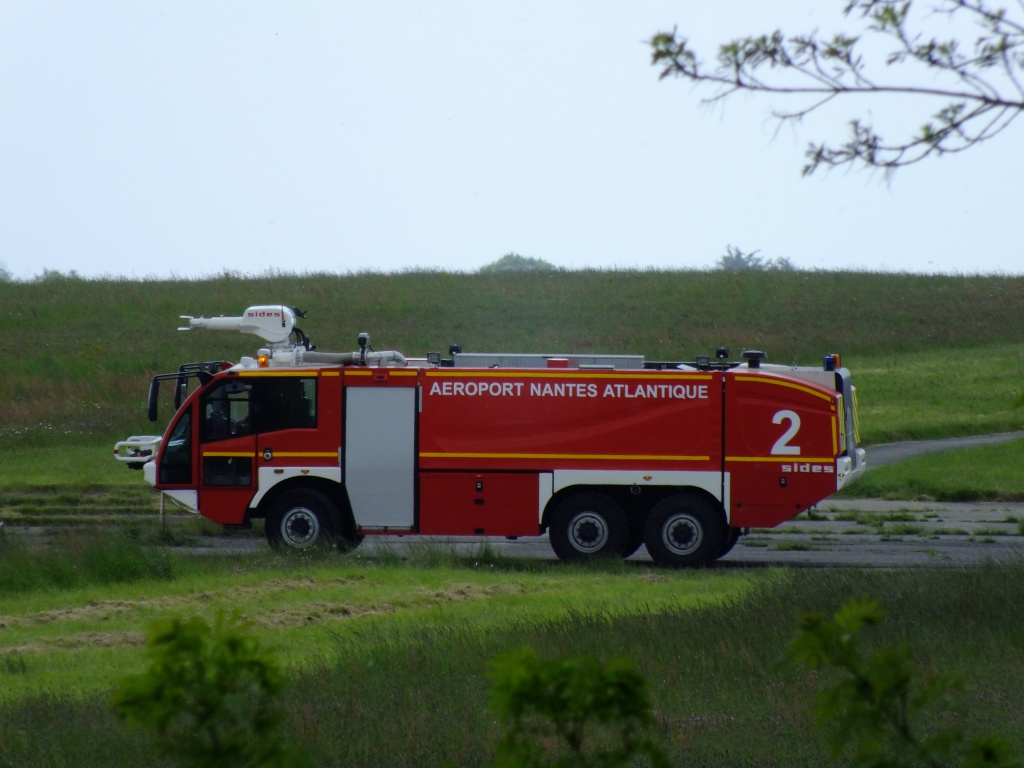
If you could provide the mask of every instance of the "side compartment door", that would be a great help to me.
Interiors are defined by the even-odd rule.
[[[357,529],[390,529],[413,530],[415,523],[416,428],[418,379],[417,371],[382,369],[359,369],[345,372],[344,479]]]

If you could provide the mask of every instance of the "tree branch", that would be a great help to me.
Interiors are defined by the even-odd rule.
[[[717,89],[704,103],[715,103],[740,91],[786,97],[812,97],[810,104],[790,110],[775,110],[772,115],[781,121],[799,120],[843,96],[896,94],[901,96],[942,98],[947,104],[932,115],[918,133],[898,142],[886,142],[870,125],[859,119],[851,119],[848,140],[838,145],[810,143],[804,176],[820,168],[859,163],[892,174],[897,168],[916,163],[930,156],[962,151],[1002,133],[1024,110],[1024,22],[1010,16],[1011,9],[1024,17],[1024,0],[1018,0],[1016,9],[994,8],[984,0],[936,0],[935,14],[965,16],[985,32],[968,46],[958,39],[943,40],[911,31],[912,0],[848,0],[843,13],[858,16],[866,22],[865,35],[854,37],[838,34],[826,39],[815,34],[787,37],[779,30],[762,36],[739,38],[720,46],[715,67],[707,68],[677,29],[652,36],[652,64],[661,68],[660,78],[679,77]],[[941,84],[923,85],[911,79],[883,84],[867,73],[862,39],[870,34],[895,40],[895,47],[883,59],[888,68],[915,62],[937,74]],[[970,56],[961,51],[972,46]],[[941,85],[942,76],[951,82]]]

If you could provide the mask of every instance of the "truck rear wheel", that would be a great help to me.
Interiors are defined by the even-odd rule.
[[[645,543],[649,553],[656,564],[671,567],[701,566],[710,564],[719,557],[726,539],[726,524],[720,511],[712,501],[696,494],[680,493],[662,499],[652,509],[645,528]]]
[[[623,558],[627,558],[636,553],[644,541],[645,525],[645,518],[633,518],[628,520],[628,530],[626,542],[623,553]]]
[[[626,516],[621,506],[608,496],[598,493],[578,493],[567,498],[559,504],[553,513],[549,527],[549,537],[553,551],[563,561],[580,562],[603,557],[622,557],[626,546],[628,527]]]
[[[276,549],[308,549],[316,546],[333,545],[338,541],[338,506],[323,493],[312,489],[296,489],[286,492],[274,501],[266,517],[265,531],[270,545]]]

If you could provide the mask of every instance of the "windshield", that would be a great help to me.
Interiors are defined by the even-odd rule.
[[[180,416],[163,448],[160,461],[159,482],[163,484],[189,484],[192,480],[191,408],[183,411]]]

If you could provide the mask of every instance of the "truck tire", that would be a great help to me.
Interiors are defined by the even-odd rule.
[[[325,545],[332,546],[338,542],[338,506],[325,494],[313,489],[295,489],[284,493],[274,501],[266,517],[265,530],[270,545],[276,549],[294,549],[303,550]]]
[[[718,555],[720,559],[730,552],[738,541],[741,535],[741,529],[729,526],[724,540],[722,548]]]
[[[628,519],[628,530],[626,542],[622,556],[625,558],[632,556],[640,547],[644,541],[645,528],[644,527],[645,517]]]
[[[719,557],[726,542],[727,528],[721,511],[715,503],[700,495],[689,493],[678,493],[662,499],[652,509],[645,528],[645,543],[649,553],[657,565],[677,568],[709,565]]]
[[[561,502],[554,511],[549,528],[549,537],[552,549],[561,560],[569,562],[582,562],[598,558],[622,557],[626,546],[628,525],[625,513],[621,506],[608,496],[598,493],[586,492],[572,495]]]

